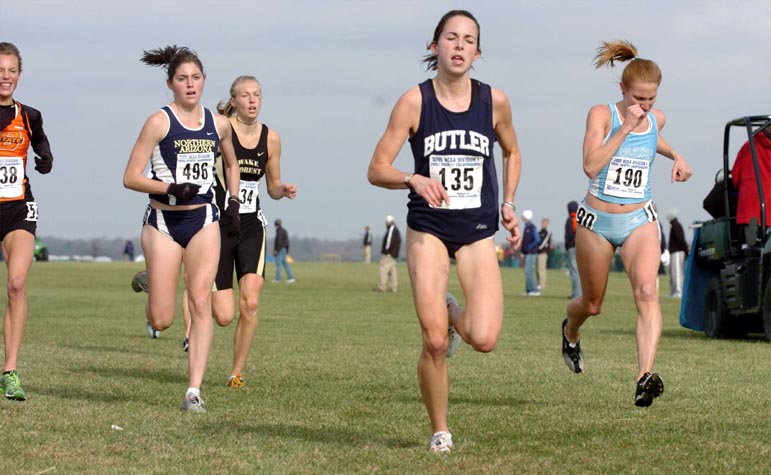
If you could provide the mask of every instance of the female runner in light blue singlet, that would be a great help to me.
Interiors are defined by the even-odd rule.
[[[631,284],[637,312],[637,337],[638,371],[636,378],[635,405],[645,408],[663,393],[664,385],[658,374],[651,372],[661,332],[662,322],[658,298],[657,280],[660,258],[659,230],[655,208],[651,200],[650,170],[657,153],[673,160],[672,181],[682,182],[690,179],[691,171],[687,163],[659,134],[665,123],[665,113],[653,108],[661,80],[661,71],[654,61],[638,57],[636,47],[627,42],[602,43],[594,62],[597,68],[619,61],[629,61],[623,72],[620,84],[623,100],[610,104],[596,105],[589,110],[583,148],[583,168],[590,181],[589,191],[577,212],[576,256],[583,294],[571,300],[567,306],[567,317],[562,324],[562,356],[570,369],[576,373],[583,372],[583,359],[579,339],[579,328],[589,317],[600,313],[607,286],[609,269],[617,247],[621,247],[621,257]]]

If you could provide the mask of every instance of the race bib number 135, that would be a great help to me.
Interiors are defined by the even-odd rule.
[[[481,207],[481,192],[483,177],[483,157],[462,155],[433,155],[429,157],[430,173],[430,178],[440,181],[446,190],[450,201],[450,205],[443,204],[442,208],[451,209],[472,209]]]

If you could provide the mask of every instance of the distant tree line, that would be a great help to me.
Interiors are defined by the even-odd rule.
[[[362,239],[334,240],[290,236],[290,254],[293,259],[300,261],[321,261],[322,257],[339,256],[339,261],[360,261],[362,257]],[[122,260],[126,238],[112,238],[66,239],[50,236],[39,236],[39,239],[47,245],[50,255],[74,256],[72,255],[105,256],[115,260]],[[381,243],[379,239],[374,239],[372,250],[373,260],[379,260]],[[139,239],[132,239],[137,257],[143,253]],[[266,246],[268,255],[272,258],[273,238],[270,235]]]

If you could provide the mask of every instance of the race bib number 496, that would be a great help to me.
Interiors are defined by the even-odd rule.
[[[463,155],[433,155],[429,157],[430,173],[430,178],[440,181],[446,190],[450,201],[450,205],[443,204],[441,208],[452,209],[472,209],[481,207],[481,192],[483,177],[483,157]]]
[[[193,183],[200,186],[199,194],[204,194],[208,192],[214,180],[213,172],[214,158],[214,153],[187,153],[177,154],[176,183]]]

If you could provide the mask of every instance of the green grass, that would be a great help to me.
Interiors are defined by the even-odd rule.
[[[603,314],[588,320],[582,335],[586,366],[583,375],[570,374],[561,359],[559,330],[570,283],[563,271],[550,271],[548,287],[541,298],[525,298],[522,269],[502,269],[505,288],[505,320],[497,349],[489,355],[476,354],[464,345],[450,362],[451,385],[449,422],[457,449],[449,456],[427,452],[430,429],[417,387],[416,364],[421,341],[404,264],[400,264],[400,293],[372,293],[378,266],[353,263],[295,263],[296,285],[266,283],[261,302],[260,326],[245,374],[247,387],[238,391],[224,386],[231,364],[233,327],[217,328],[202,392],[209,414],[184,414],[178,410],[187,382],[186,354],[180,350],[183,332],[181,317],[157,340],[150,340],[145,330],[144,296],[132,292],[128,283],[138,264],[34,263],[28,284],[29,318],[18,369],[29,398],[25,403],[0,400],[0,425],[7,473],[170,474],[226,473],[304,474],[319,473],[461,473],[502,474],[525,473],[770,473],[771,409],[769,370],[771,347],[762,340],[714,341],[678,326],[679,300],[662,299],[664,330],[656,365],[666,384],[666,392],[648,410],[633,406],[635,372],[634,307],[624,274],[612,274]],[[0,279],[5,284],[7,275],[3,264]],[[19,470],[9,470],[9,456]],[[460,289],[453,275],[451,289]]]

